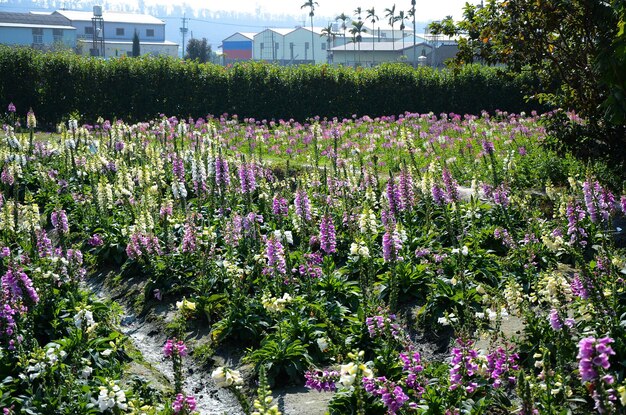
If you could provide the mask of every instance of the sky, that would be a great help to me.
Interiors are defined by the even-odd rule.
[[[301,9],[301,5],[305,3],[305,0],[230,0],[226,1],[204,0],[187,0],[183,2],[195,8],[206,8],[215,10],[234,11],[248,11],[254,13],[255,10],[260,9],[262,13],[281,14],[292,15],[300,19],[308,16],[309,8]],[[395,3],[397,11],[402,10],[406,12],[411,8],[411,0],[317,0],[318,5],[315,10],[315,16],[337,16],[343,12],[350,16],[354,16],[354,10],[359,6],[364,10],[374,7],[379,18],[384,21],[384,9],[392,7]],[[450,14],[457,20],[461,18],[463,7],[468,0],[416,0],[417,20],[422,21],[440,20]],[[152,0],[157,3],[164,0]],[[472,0],[478,4],[480,0]],[[148,0],[147,4],[152,2]]]

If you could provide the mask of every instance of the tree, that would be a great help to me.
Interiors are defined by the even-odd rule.
[[[137,31],[135,30],[132,42],[132,56],[135,57],[139,57],[140,55],[140,41],[139,36]]]
[[[409,16],[412,17],[413,29],[413,52],[414,60],[413,64],[415,67],[416,63],[415,56],[416,55],[415,51],[416,45],[416,0],[411,0],[411,8],[409,12]]]
[[[375,45],[376,41],[375,36],[376,31],[375,30],[375,24],[379,19],[375,12],[375,8],[373,7],[370,9],[366,10],[367,14],[366,19],[370,19],[370,20],[372,24],[372,36],[373,34],[372,41],[372,66],[374,66],[375,60]]]
[[[626,98],[623,93],[626,89],[626,46],[624,36],[624,0],[615,0],[606,2],[583,0],[510,0],[505,2],[490,0],[482,7],[466,4],[462,21],[454,23],[450,17],[431,27],[431,32],[449,35],[463,35],[459,42],[459,52],[454,61],[456,65],[478,61],[488,64],[504,64],[511,72],[530,71],[540,79],[540,85],[534,92],[535,97],[552,106],[575,111],[586,120],[583,132],[577,125],[572,131],[577,133],[559,137],[570,144],[580,143],[586,140],[593,143],[601,142],[617,150],[625,145]]]
[[[361,34],[367,32],[367,31],[364,27],[364,22],[360,20],[356,21],[352,21],[352,26],[353,26],[350,30],[350,32],[353,36],[354,40],[358,45],[358,49],[360,53],[360,43],[362,39],[362,38]]]
[[[347,27],[346,23],[349,19],[349,17],[344,13],[342,13],[334,19],[337,21],[341,20],[342,24],[341,27],[343,31],[344,45],[345,64],[346,62],[347,64],[347,51],[346,53],[347,46],[346,33]]]
[[[357,20],[360,21],[362,20],[362,15],[361,17],[362,11],[362,7],[358,6],[354,11],[354,12],[357,16]]]
[[[321,31],[320,37],[327,37],[327,63],[331,65],[331,58],[332,54],[331,49],[331,40],[334,47],[334,42],[336,35],[337,34],[333,32],[332,28],[332,24],[328,24],[328,26],[323,28]]]
[[[399,29],[401,30],[402,42],[402,51],[403,57],[405,54],[405,50],[404,52],[405,46],[405,35],[404,31],[406,27],[405,22],[408,18],[403,10],[400,10],[398,14],[397,19],[400,23],[400,25]]]
[[[309,13],[311,28],[311,37],[312,59],[315,64],[315,57],[314,38],[313,19],[314,15],[315,7],[319,5],[316,1],[312,0],[307,0],[301,7],[301,9],[305,8],[309,8],[310,9]]]
[[[198,39],[192,38],[187,43],[185,59],[193,60],[197,60],[201,63],[205,63],[209,61],[212,54],[212,51],[210,45],[209,46],[206,38]]]
[[[386,8],[385,11],[385,15],[388,19],[388,23],[389,23],[392,29],[392,35],[393,49],[395,52],[395,35],[394,26],[397,20],[397,17],[395,13],[396,9],[396,5],[395,4],[390,8]]]

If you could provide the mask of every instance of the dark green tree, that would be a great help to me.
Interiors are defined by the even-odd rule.
[[[135,57],[139,57],[140,55],[140,41],[139,36],[137,31],[135,31],[133,36],[132,45],[132,56]]]
[[[188,41],[186,50],[186,54],[185,59],[196,60],[202,63],[210,61],[212,53],[211,47],[208,43],[206,38],[198,39],[193,38]]]
[[[607,150],[624,148],[626,141],[624,124],[626,120],[626,39],[624,35],[624,0],[601,1],[593,0],[488,0],[484,7],[466,4],[462,20],[456,23],[449,17],[430,26],[432,34],[461,35],[459,42],[459,52],[454,61],[456,65],[474,62],[489,64],[503,64],[513,72],[530,71],[538,76],[540,83],[532,93],[534,97],[555,108],[575,111],[585,119],[584,128],[577,126],[568,129],[567,137],[560,135],[561,140],[579,145],[586,141],[594,145],[609,146]]]

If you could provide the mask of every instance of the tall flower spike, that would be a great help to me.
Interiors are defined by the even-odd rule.
[[[304,221],[311,221],[311,208],[308,196],[304,190],[298,189],[295,196],[294,200],[295,210],[297,215]]]
[[[336,252],[336,233],[332,218],[328,213],[322,219],[320,226],[320,246],[323,251],[329,254]]]

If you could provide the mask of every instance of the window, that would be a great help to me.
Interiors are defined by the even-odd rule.
[[[309,47],[309,42],[305,42],[305,50],[308,50],[310,46]]]
[[[154,37],[154,29],[146,29],[146,36],[149,37]]]
[[[325,42],[324,44],[322,41],[321,45],[321,49],[324,50],[326,50],[327,46]]]
[[[124,28],[116,28],[116,36],[124,36]]]
[[[277,42],[275,42],[275,50],[278,50],[279,48],[279,43]]]
[[[63,41],[63,31],[60,29],[53,29],[53,42],[58,43]]]
[[[43,43],[43,29],[41,28],[33,28],[32,30],[33,40],[33,44],[38,45],[42,45]]]
[[[87,35],[93,35],[94,31],[93,33],[93,27],[91,26],[89,26],[84,28],[84,33]]]
[[[264,43],[262,42],[260,42],[260,49],[263,50],[264,48]]]

